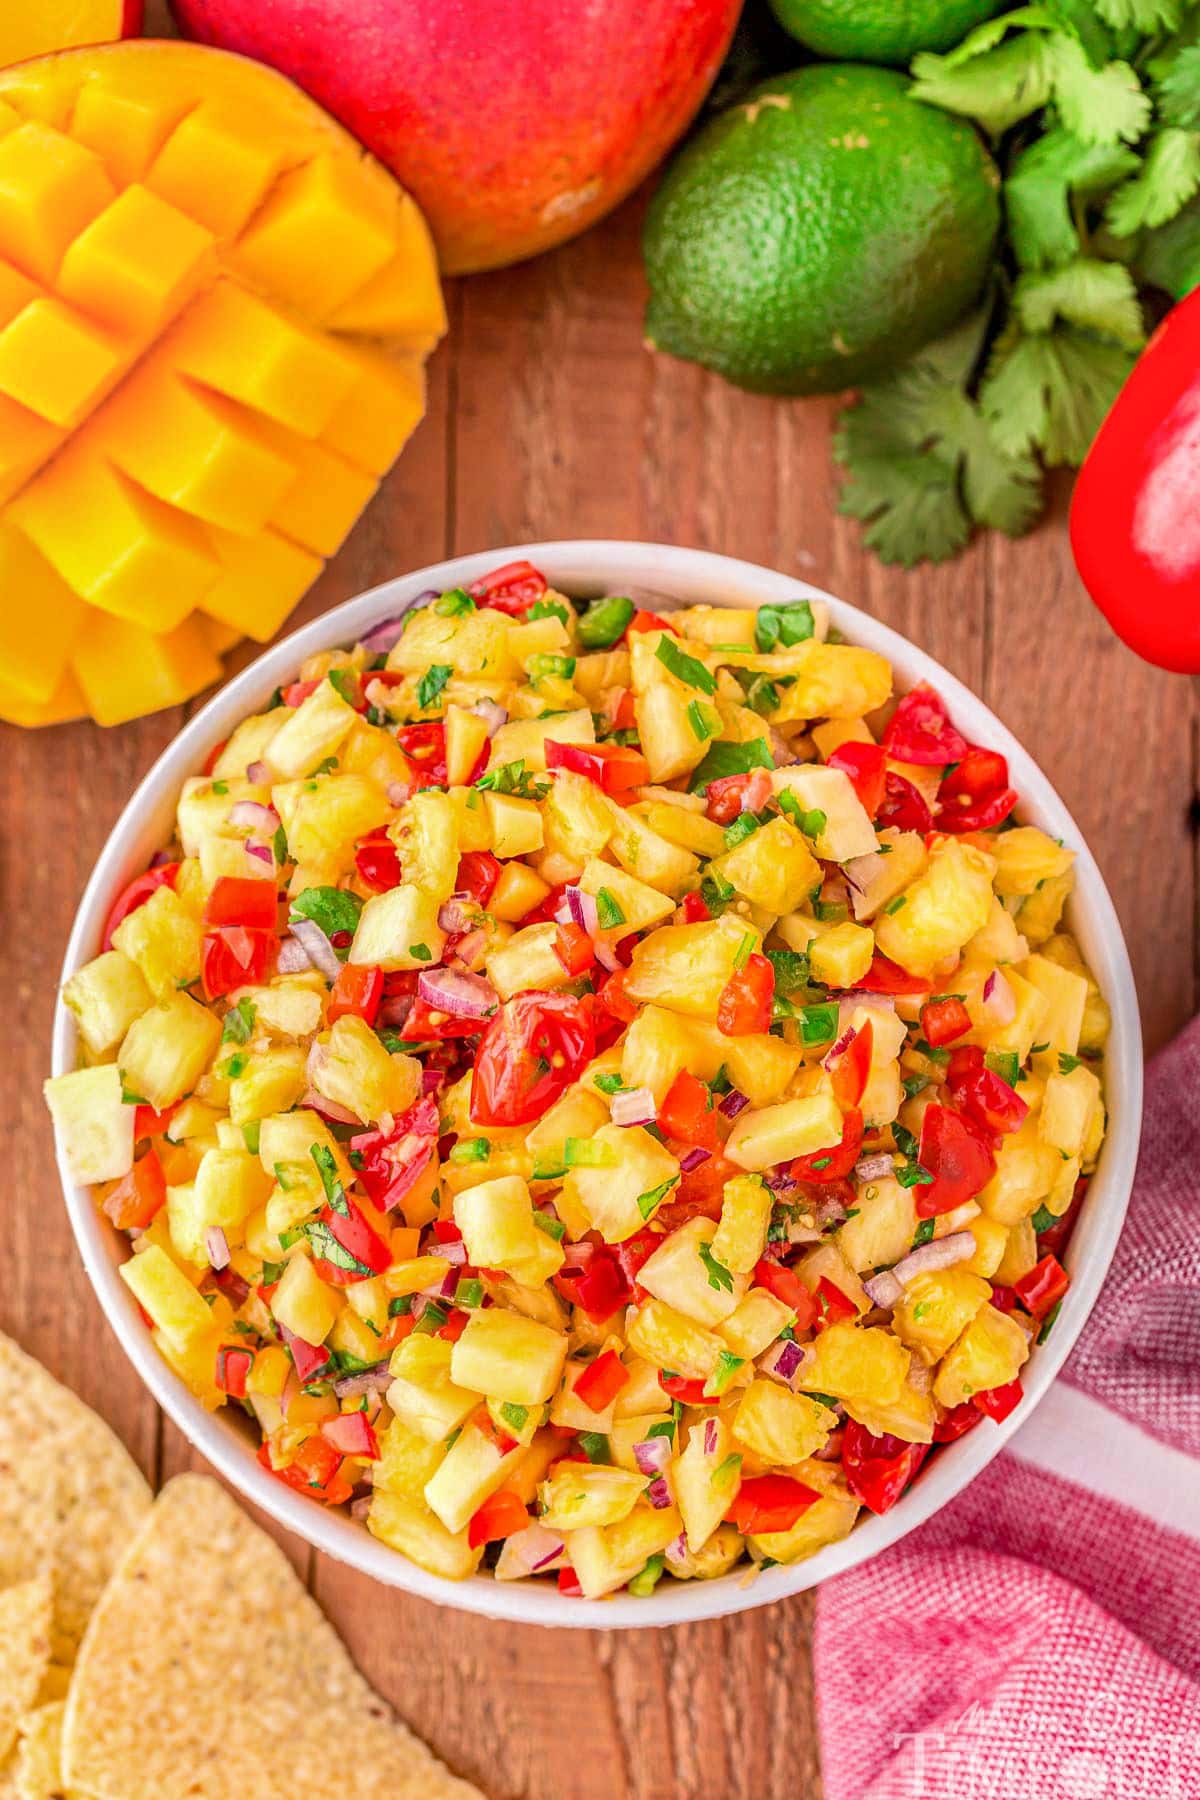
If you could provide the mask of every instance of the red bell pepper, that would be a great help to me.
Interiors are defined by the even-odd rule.
[[[629,1381],[629,1372],[614,1349],[604,1352],[587,1367],[575,1383],[574,1394],[583,1404],[596,1413],[604,1413]]]
[[[468,1542],[470,1548],[478,1548],[487,1543],[504,1539],[526,1528],[530,1522],[528,1510],[519,1493],[512,1487],[503,1487],[482,1503],[468,1523]]]
[[[332,987],[327,1010],[328,1023],[332,1024],[339,1018],[350,1015],[360,1017],[370,1026],[374,1026],[383,994],[384,973],[380,966],[348,963],[341,967]]]
[[[960,1046],[952,1050],[946,1073],[947,1085],[963,1111],[983,1130],[993,1136],[1006,1135],[1019,1129],[1028,1112],[1028,1104],[999,1074],[987,1068],[983,1051],[976,1046]]]
[[[101,947],[105,951],[111,950],[113,934],[125,917],[142,905],[160,887],[165,885],[174,888],[181,864],[177,861],[162,864],[139,875],[124,888],[113,903],[106,920]]]
[[[898,1502],[928,1454],[929,1446],[909,1443],[891,1435],[877,1436],[851,1418],[845,1425],[842,1447],[842,1463],[848,1487],[877,1516],[886,1513]]]
[[[470,584],[467,592],[482,605],[512,616],[521,615],[547,592],[548,584],[545,577],[526,560],[518,560],[494,569]]]
[[[793,1159],[789,1166],[789,1174],[797,1180],[822,1184],[837,1181],[850,1174],[859,1158],[864,1135],[862,1111],[856,1107],[847,1107],[843,1113],[841,1139],[838,1145],[799,1156]]]
[[[321,678],[314,678],[308,680],[298,681],[285,686],[281,691],[284,704],[290,708],[299,707],[321,684]]]
[[[980,1423],[983,1416],[970,1400],[955,1407],[945,1410],[934,1424],[933,1435],[934,1443],[948,1443],[956,1441]]]
[[[685,895],[681,905],[685,923],[708,922],[713,916],[702,893],[697,889]]]
[[[857,990],[896,996],[913,996],[928,993],[930,985],[929,980],[909,973],[880,952],[876,952],[866,974],[855,983]]]
[[[745,1535],[760,1535],[791,1530],[800,1518],[820,1497],[819,1492],[788,1475],[770,1473],[741,1482],[738,1492],[725,1515],[726,1521],[732,1523]]]
[[[356,869],[364,884],[376,892],[387,891],[399,885],[402,879],[402,870],[396,848],[383,827],[359,840],[355,848],[354,857]]]
[[[253,1353],[242,1346],[221,1346],[217,1353],[214,1377],[216,1387],[234,1399],[243,1399],[246,1395],[246,1382],[254,1360]]]
[[[838,747],[828,758],[828,766],[838,768],[848,776],[863,807],[873,819],[884,803],[887,788],[887,752],[881,744],[847,741]]]
[[[352,1456],[368,1460],[377,1460],[380,1455],[380,1446],[374,1429],[363,1411],[354,1411],[323,1421],[320,1427],[322,1438],[343,1456]]]
[[[932,1047],[941,1047],[968,1033],[972,1027],[972,1022],[964,1002],[955,996],[948,996],[941,999],[928,1001],[921,1009],[921,1027],[925,1038]]]
[[[414,765],[419,786],[446,787],[447,771],[444,724],[440,719],[405,726],[396,731],[396,740],[404,754]]]
[[[1070,1287],[1070,1277],[1053,1254],[1045,1254],[1034,1268],[1014,1283],[1015,1292],[1025,1307],[1035,1319],[1042,1320],[1064,1297]]]
[[[276,886],[273,880],[222,876],[218,878],[205,904],[203,921],[210,927],[236,926],[273,931],[277,923],[278,903]]]
[[[616,798],[649,781],[649,765],[641,752],[631,747],[609,743],[571,744],[547,739],[545,745],[546,764],[548,769],[563,768],[582,775]]]
[[[831,1325],[858,1318],[858,1310],[854,1302],[827,1277],[821,1276],[818,1280],[814,1296],[815,1313],[813,1328],[818,1333]]]
[[[932,1182],[914,1187],[917,1217],[925,1219],[950,1211],[975,1197],[987,1184],[995,1171],[995,1160],[989,1144],[964,1116],[950,1108],[931,1104],[923,1114],[918,1161],[934,1178]]]
[[[950,722],[946,707],[940,696],[926,684],[919,684],[902,697],[884,733],[883,743],[889,755],[896,761],[924,766],[941,765],[962,761],[969,747],[966,741]]]
[[[554,1284],[563,1297],[596,1321],[607,1319],[621,1307],[629,1304],[634,1297],[633,1288],[616,1254],[608,1246],[598,1247],[585,1269],[578,1275],[554,1275]]]
[[[277,1321],[279,1333],[292,1358],[298,1380],[303,1385],[314,1379],[330,1362],[329,1354],[322,1345],[314,1345],[294,1334],[288,1327]],[[274,1293],[277,1283],[272,1285],[270,1292]]]
[[[134,1130],[135,1142],[164,1135],[179,1103],[176,1102],[159,1111],[145,1104],[140,1104],[135,1108]]]
[[[973,1395],[973,1403],[981,1413],[998,1423],[1007,1418],[1023,1400],[1023,1387],[1019,1377],[1008,1384]]]
[[[816,1316],[816,1306],[812,1295],[793,1271],[783,1265],[764,1258],[755,1265],[752,1278],[754,1284],[764,1288],[796,1313],[795,1330],[802,1331],[809,1329]]]
[[[390,1248],[374,1230],[354,1200],[343,1194],[337,1204],[323,1207],[307,1228],[313,1251],[314,1269],[323,1281],[334,1286],[349,1286],[383,1272],[393,1262]]]
[[[652,611],[639,608],[634,614],[627,628],[627,632],[666,631],[678,636],[677,628],[666,618]]]
[[[204,934],[202,950],[202,979],[205,996],[209,1001],[223,996],[242,986],[261,983],[265,979],[269,961],[277,941],[274,931],[230,924]]]
[[[710,1087],[689,1072],[683,1069],[675,1078],[657,1112],[657,1122],[661,1130],[669,1137],[692,1146],[715,1149],[717,1142],[717,1116]]]
[[[699,1406],[711,1403],[711,1396],[705,1396],[706,1381],[702,1379],[691,1379],[675,1374],[669,1374],[664,1371],[659,1372],[659,1382],[664,1391],[672,1398],[684,1404]]]
[[[1200,673],[1200,536],[1197,532],[1195,423],[1200,396],[1200,290],[1195,290],[1173,308],[1152,335],[1089,450],[1076,483],[1070,516],[1070,540],[1083,585],[1118,635],[1138,654],[1161,667],[1184,673]]]
[[[113,1187],[103,1202],[103,1211],[118,1229],[128,1231],[145,1230],[166,1201],[166,1182],[157,1152],[150,1148]]]
[[[873,1022],[868,1018],[860,1028],[851,1030],[835,1044],[825,1064],[830,1075],[833,1094],[839,1105],[845,1110],[858,1107],[867,1086],[871,1069],[873,1049]]]
[[[269,1445],[265,1442],[259,1447],[258,1458],[261,1465],[292,1488],[327,1505],[342,1505],[351,1498],[354,1489],[341,1473],[343,1458],[317,1432],[300,1444],[288,1466],[277,1469],[271,1465]]]
[[[718,1029],[724,1034],[731,1036],[766,1033],[770,1029],[774,991],[774,969],[768,958],[759,952],[752,952],[741,969],[736,969],[727,982],[719,998],[717,1016]]]
[[[557,1586],[559,1593],[565,1597],[583,1597],[583,1591],[574,1569],[569,1565],[564,1565],[557,1570]]]
[[[572,920],[557,926],[553,948],[556,956],[567,975],[573,979],[585,973],[595,962],[596,954],[593,942],[583,927]]]

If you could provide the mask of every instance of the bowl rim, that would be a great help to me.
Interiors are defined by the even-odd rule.
[[[481,1574],[456,1583],[426,1572],[369,1534],[364,1524],[306,1501],[258,1465],[248,1436],[230,1418],[207,1412],[156,1351],[130,1292],[117,1274],[120,1238],[57,1158],[75,1241],[106,1318],[151,1395],[200,1453],[246,1498],[312,1546],[386,1585],[490,1619],[563,1628],[660,1627],[720,1617],[781,1600],[868,1560],[934,1515],[997,1455],[1048,1389],[1077,1339],[1100,1291],[1125,1216],[1137,1158],[1142,1102],[1142,1045],[1137,1001],[1128,954],[1113,904],[1090,849],[1051,783],[1009,730],[972,691],[917,645],[862,610],[801,578],[715,552],[634,540],[597,539],[518,544],[447,558],[386,581],[336,606],[269,647],[209,700],[156,760],[127,802],[106,841],[83,893],[67,946],[60,981],[96,954],[111,897],[161,846],[182,783],[239,720],[256,709],[307,655],[357,640],[372,625],[426,590],[461,586],[509,560],[528,558],[559,588],[582,597],[633,588],[682,604],[760,605],[807,597],[828,602],[831,620],[854,643],[888,657],[902,690],[921,680],[934,682],[967,735],[1005,751],[1028,818],[1078,848],[1071,922],[1113,1014],[1105,1071],[1109,1124],[1105,1146],[1066,1259],[1074,1277],[1052,1337],[1027,1364],[1026,1403],[1003,1424],[987,1424],[944,1449],[900,1502],[885,1516],[863,1515],[848,1537],[793,1565],[780,1565],[747,1579],[744,1568],[714,1580],[664,1583],[646,1599],[619,1594],[601,1603],[565,1597],[544,1584],[497,1581]],[[53,1024],[52,1071],[57,1075],[76,1067],[75,1021],[59,998]]]

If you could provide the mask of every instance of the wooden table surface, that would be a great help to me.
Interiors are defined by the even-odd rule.
[[[1194,1009],[1196,708],[1192,683],[1144,667],[1116,641],[1083,596],[1068,554],[1061,493],[1052,517],[1021,543],[989,536],[948,567],[889,572],[862,550],[856,526],[837,517],[829,443],[832,405],[757,399],[641,348],[640,196],[580,241],[521,268],[450,285],[450,336],[431,364],[428,418],[355,532],[295,616],[306,619],[385,577],[453,553],[539,538],[624,536],[711,548],[762,562],[822,584],[913,637],[985,697],[1051,774],[1097,854],[1129,937],[1151,1051]],[[486,1622],[383,1590],[288,1539],[294,1556],[368,1677],[455,1768],[501,1800],[818,1799],[821,1791],[810,1665],[813,1600],[807,1596],[725,1621],[624,1637],[608,1631],[557,1633]],[[199,1462],[145,1393],[103,1320],[75,1252],[57,1182],[42,1098],[59,961],[84,880],[131,787],[182,726],[183,711],[105,732],[87,723],[30,734],[0,726],[0,969],[10,1000],[2,1129],[5,1232],[0,1324],[111,1421],[153,1481]]]

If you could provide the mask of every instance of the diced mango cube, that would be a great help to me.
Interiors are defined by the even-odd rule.
[[[193,617],[161,635],[97,612],[87,619],[72,657],[72,667],[94,718],[102,725],[115,725],[163,707],[178,705],[221,678],[221,667]]]
[[[114,198],[114,188],[99,157],[79,143],[38,121],[29,121],[0,136],[0,253],[28,275],[47,283],[53,280],[69,243]]]
[[[428,225],[412,197],[404,194],[391,226],[395,255],[332,313],[326,322],[332,329],[386,337],[419,354],[430,350],[446,330],[446,313],[437,274],[437,257]]]
[[[0,520],[0,664],[5,681],[36,702],[48,701],[61,680],[84,614],[84,606],[27,538]]]
[[[222,97],[207,100],[186,115],[166,141],[145,175],[145,185],[220,237],[232,237],[241,231],[264,199],[285,159],[287,144],[283,134],[264,135],[258,115],[245,105]]]
[[[55,297],[36,298],[0,332],[0,391],[51,423],[68,429],[79,425],[120,378],[132,357],[132,346]]]
[[[383,474],[395,460],[425,411],[425,378],[423,365],[417,357],[403,358],[350,346],[345,350],[356,371],[354,383],[334,409],[321,434],[322,443],[376,476]]]
[[[295,433],[284,436],[280,426],[269,440],[277,452],[287,457],[292,476],[270,514],[271,526],[305,550],[327,557],[335,554],[375,492],[378,480],[324,445],[299,438]]]
[[[273,636],[322,569],[321,559],[305,551],[268,527],[248,537],[214,529],[209,530],[209,543],[217,558],[219,571],[216,581],[203,595],[202,612],[237,635],[245,635],[264,643]]]
[[[215,274],[217,265],[213,235],[146,187],[133,183],[89,223],[66,250],[56,284],[63,297],[111,329],[147,338],[159,332]]]
[[[283,174],[239,237],[231,260],[255,285],[270,291],[316,323],[324,320],[382,270],[394,257],[397,192],[376,166],[365,160],[352,162],[343,156],[323,155]]]
[[[113,180],[121,185],[140,180],[181,118],[193,103],[187,91],[165,89],[160,81],[136,86],[97,81],[85,82],[79,92],[71,122],[71,136],[100,156]]]

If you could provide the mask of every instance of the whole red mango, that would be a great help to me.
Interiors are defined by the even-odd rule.
[[[470,272],[522,260],[577,234],[615,206],[664,155],[692,120],[717,72],[740,10],[740,0],[171,0],[180,27],[196,39],[267,62],[300,83],[386,164],[419,202],[433,231],[446,272]]]

